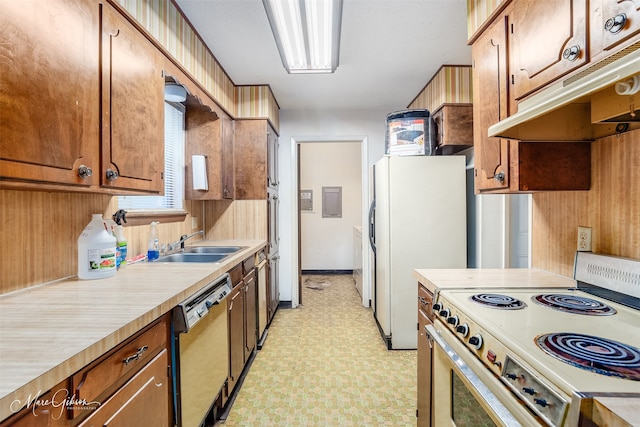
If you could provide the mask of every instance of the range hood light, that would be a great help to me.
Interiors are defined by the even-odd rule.
[[[615,90],[618,95],[634,95],[640,91],[640,74],[637,74],[629,78],[620,82],[616,83]]]

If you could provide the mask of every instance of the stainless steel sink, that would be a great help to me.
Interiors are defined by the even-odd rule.
[[[182,253],[189,254],[231,254],[244,249],[244,247],[236,246],[202,246],[198,247],[194,247],[186,250]]]
[[[161,257],[153,262],[170,262],[193,263],[213,263],[218,262],[230,255],[227,253],[182,253],[173,254]]]

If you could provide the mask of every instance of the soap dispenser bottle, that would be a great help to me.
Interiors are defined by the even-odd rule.
[[[152,221],[148,241],[148,248],[147,257],[148,261],[152,261],[159,258],[159,241],[157,229],[156,224],[157,226],[158,222]]]

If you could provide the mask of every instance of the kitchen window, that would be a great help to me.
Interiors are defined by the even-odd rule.
[[[128,211],[128,215],[134,217],[147,217],[154,218],[158,216],[170,216],[177,213],[183,213],[184,195],[184,163],[185,129],[185,106],[179,103],[165,102],[165,135],[164,148],[165,152],[164,191],[164,196],[118,196],[118,208]]]

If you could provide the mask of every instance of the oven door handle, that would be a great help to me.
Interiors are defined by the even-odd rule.
[[[445,341],[437,331],[433,325],[425,325],[425,329],[427,334],[427,338],[433,340],[444,352],[449,358],[452,364],[459,373],[464,376],[475,390],[485,401],[492,411],[500,420],[506,426],[510,427],[523,426],[520,422],[516,420],[509,410],[502,404],[498,398],[482,381],[473,371]]]

